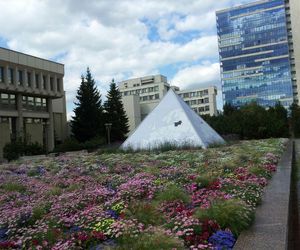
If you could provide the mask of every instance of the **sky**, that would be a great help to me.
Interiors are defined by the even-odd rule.
[[[65,65],[64,87],[66,92],[68,120],[72,115],[76,93],[81,81],[81,75],[86,72],[87,66],[90,68],[103,99],[109,88],[109,84],[113,78],[117,82],[131,78],[155,74],[162,74],[166,76],[170,84],[178,86],[182,89],[200,88],[214,85],[218,87],[219,93],[217,98],[218,109],[222,109],[222,102],[220,72],[217,40],[215,11],[250,2],[254,0],[0,0],[0,47],[7,48],[62,63]]]

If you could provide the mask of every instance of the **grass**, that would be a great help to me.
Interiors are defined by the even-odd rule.
[[[152,225],[161,225],[164,220],[163,216],[161,214],[156,208],[156,207],[153,203],[145,202],[133,202],[135,203],[131,203],[125,213],[126,213],[127,216],[132,217],[136,219],[140,222],[147,226]]]
[[[232,199],[230,200],[219,200],[212,203],[211,207],[207,209],[198,209],[195,213],[195,217],[201,220],[209,219],[214,220],[218,222],[222,229],[230,228],[230,229],[235,236],[238,236],[242,230],[244,230],[248,228],[254,220],[254,211],[248,206],[244,203],[239,200]]]
[[[8,183],[5,183],[1,185],[1,188],[5,191],[10,192],[14,192],[25,193],[26,191],[26,187],[23,185],[18,183],[12,182]]]
[[[118,239],[117,240],[118,246],[112,249],[119,250],[152,250],[156,249],[163,250],[167,250],[174,249],[181,250],[185,249],[181,242],[177,239],[173,237],[169,236],[166,235],[161,232],[157,231],[159,232],[147,233],[143,233],[139,234],[138,238],[130,236],[124,236]]]
[[[179,200],[186,204],[190,202],[190,198],[188,194],[181,188],[177,186],[174,184],[170,184],[166,186],[165,189],[158,193],[156,197],[155,196],[155,201],[159,203],[165,202],[169,202]]]

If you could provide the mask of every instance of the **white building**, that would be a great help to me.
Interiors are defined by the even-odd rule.
[[[199,114],[204,115],[204,114],[217,115],[216,100],[217,91],[216,87],[212,87],[190,90],[181,91],[177,86],[170,86],[165,76],[161,75],[151,75],[153,76],[148,76],[126,80],[119,83],[119,89],[122,94],[122,99],[127,116],[128,115],[130,134],[140,123],[158,104],[170,88],[177,92],[191,108]]]

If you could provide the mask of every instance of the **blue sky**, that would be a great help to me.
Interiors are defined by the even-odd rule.
[[[220,90],[220,79],[218,53],[215,17],[214,11],[253,1],[246,0],[120,0],[9,0],[0,0],[1,13],[0,18],[0,46],[56,61],[65,64],[65,74],[64,83],[67,96],[67,102],[68,118],[72,115],[76,91],[80,83],[80,77],[89,65],[103,97],[105,95],[111,79],[119,81],[129,78],[161,73],[166,76],[172,85],[176,85],[183,89],[204,87],[214,85]],[[221,93],[218,97],[218,109],[222,107]]]

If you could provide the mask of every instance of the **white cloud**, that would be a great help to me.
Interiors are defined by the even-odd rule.
[[[178,71],[171,81],[173,86],[174,85],[178,86],[181,88],[192,88],[196,86],[200,88],[201,87],[205,87],[214,85],[215,86],[219,87],[220,85],[220,67],[219,63],[215,63],[209,64],[205,63],[207,64],[197,65],[193,66],[184,68]]]
[[[87,65],[90,67],[102,94],[107,91],[110,80],[114,78],[118,81],[128,77],[145,75],[159,72],[159,68],[166,65],[182,63],[195,66],[185,68],[178,71],[173,80],[179,82],[183,87],[198,83],[203,84],[210,81],[214,84],[218,84],[216,63],[209,66],[203,64],[203,60],[217,60],[217,39],[214,33],[215,25],[214,11],[235,4],[249,0],[210,0],[206,1],[192,0],[188,1],[176,0],[70,0],[9,0],[0,0],[1,13],[0,18],[0,37],[8,41],[9,48],[46,58],[55,58],[59,56],[59,61],[65,64],[65,89],[67,93],[68,106],[72,107],[76,90],[80,83],[80,75],[85,72]],[[196,31],[200,34],[191,40],[180,42],[171,40],[190,31]],[[157,31],[159,38],[154,41],[149,38],[150,30],[144,20],[148,20]]]

